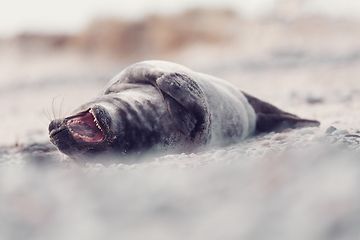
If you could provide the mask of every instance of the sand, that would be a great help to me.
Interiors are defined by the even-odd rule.
[[[110,78],[125,67],[129,61],[90,57],[67,51],[39,56],[25,55],[9,47],[0,57],[0,64],[7,67],[0,72],[0,114],[2,118],[0,148],[0,235],[3,239],[223,239],[356,239],[359,235],[360,163],[359,94],[360,60],[355,28],[338,37],[329,26],[322,32],[314,31],[300,39],[303,29],[294,30],[297,23],[265,23],[259,20],[244,26],[253,34],[240,44],[192,44],[178,51],[163,55],[162,59],[175,61],[196,70],[223,78],[245,91],[299,116],[320,120],[320,128],[307,128],[260,135],[227,147],[208,149],[199,153],[169,155],[150,157],[142,162],[130,164],[118,162],[106,167],[100,162],[79,167],[57,151],[48,141],[47,128],[50,119],[61,116],[98,93]],[[260,38],[265,38],[261,44],[253,42]],[[327,23],[336,28],[333,21]]]

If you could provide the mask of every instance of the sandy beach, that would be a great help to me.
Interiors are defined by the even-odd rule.
[[[24,34],[0,41],[0,114],[2,118],[0,144],[0,234],[3,239],[254,239],[356,239],[360,235],[358,227],[360,216],[359,208],[360,188],[359,147],[360,135],[359,115],[360,105],[360,31],[358,20],[338,19],[316,15],[297,16],[291,19],[280,18],[275,14],[268,14],[251,20],[241,17],[230,11],[207,11],[197,10],[170,16],[153,16],[137,22],[124,22],[112,19],[95,22],[78,34],[45,36],[33,34]],[[150,59],[158,59],[176,62],[195,70],[222,78],[247,92],[294,114],[321,122],[320,128],[306,128],[259,135],[233,145],[190,154],[181,154],[150,157],[144,162],[132,164],[120,163],[104,166],[101,162],[79,167],[49,144],[47,128],[51,119],[63,116],[82,103],[96,96],[113,76],[132,63]]]

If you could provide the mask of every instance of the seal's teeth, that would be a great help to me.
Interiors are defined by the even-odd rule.
[[[86,139],[90,140],[92,138],[87,136],[81,135],[79,134],[70,130],[71,134],[75,137],[78,138]]]
[[[98,129],[102,131],[102,130],[98,122],[98,121],[95,116],[91,108],[89,111],[89,113],[91,113],[93,115],[94,119],[93,121],[98,128]]]

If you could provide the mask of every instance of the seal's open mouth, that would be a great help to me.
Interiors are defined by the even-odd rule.
[[[66,124],[70,132],[75,139],[80,139],[86,142],[93,143],[101,142],[104,138],[105,137],[104,133],[101,128],[98,121],[95,116],[92,110],[90,108],[90,110],[79,115],[69,118]]]

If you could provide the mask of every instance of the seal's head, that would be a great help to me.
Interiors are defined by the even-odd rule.
[[[113,135],[110,129],[111,123],[111,118],[105,109],[100,106],[92,106],[86,110],[65,118],[63,119],[57,119],[52,121],[49,126],[49,130],[50,140],[59,150],[67,155],[72,156],[92,154],[99,152],[106,152],[110,147],[112,141]]]

